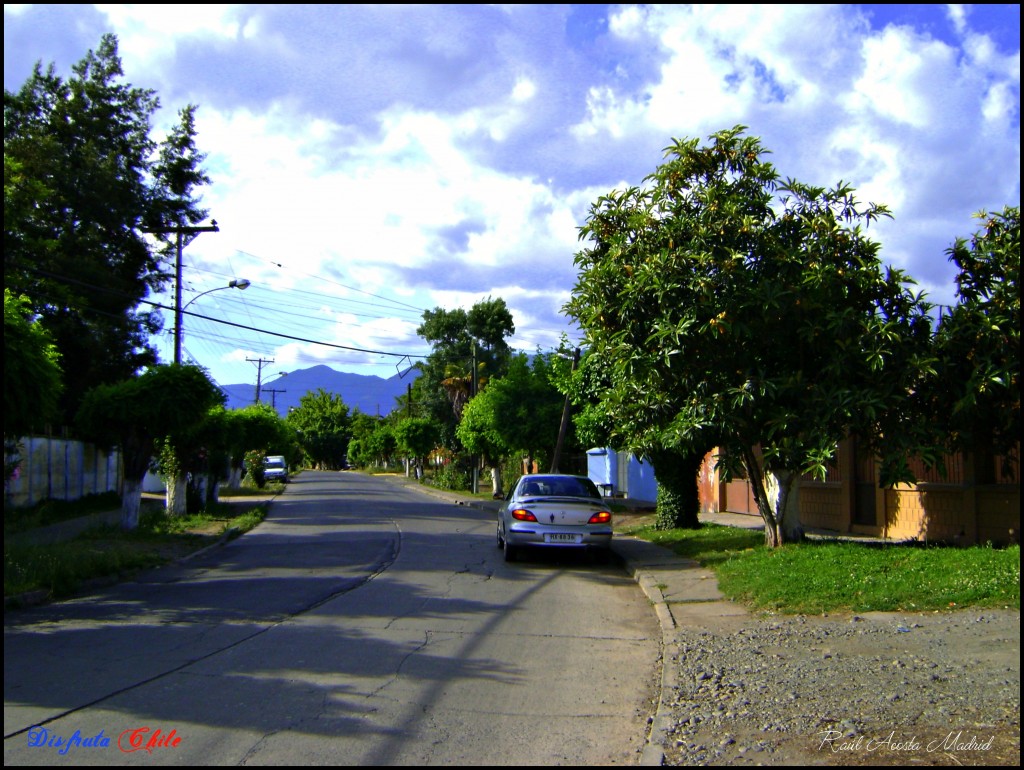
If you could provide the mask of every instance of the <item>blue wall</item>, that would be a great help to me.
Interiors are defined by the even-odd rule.
[[[629,454],[619,453],[609,448],[594,448],[587,451],[588,469],[588,476],[599,487],[610,484],[613,492],[617,494],[623,494],[629,498],[650,501],[655,501],[657,497],[657,484],[652,465]],[[627,463],[625,470],[626,484],[624,490],[619,482],[621,461]]]

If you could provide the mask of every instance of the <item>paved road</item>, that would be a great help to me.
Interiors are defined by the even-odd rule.
[[[267,521],[250,534],[197,560],[79,599],[5,615],[5,764],[494,764],[624,764],[637,761],[656,693],[661,634],[649,606],[633,581],[615,567],[596,567],[576,558],[539,557],[507,566],[501,559],[489,513],[448,504],[359,474],[305,472],[274,503]],[[126,753],[132,738],[143,747],[158,729],[161,745]],[[71,739],[73,747],[28,745]]]

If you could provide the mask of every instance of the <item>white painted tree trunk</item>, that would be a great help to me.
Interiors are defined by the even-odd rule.
[[[168,515],[175,516],[184,516],[187,511],[187,496],[186,492],[187,480],[184,474],[180,474],[167,481],[166,488],[166,508]]]
[[[803,538],[803,528],[800,520],[799,501],[799,473],[788,471],[786,472],[769,472],[764,474],[765,491],[772,510],[776,533],[777,543],[798,542]]]
[[[503,489],[502,486],[502,478],[500,466],[496,465],[491,466],[492,487],[492,497],[497,498],[502,496]]]
[[[138,528],[143,483],[142,479],[135,479],[125,478],[123,482],[121,524],[122,529],[131,530]]]
[[[743,461],[758,509],[765,523],[765,542],[768,547],[777,547],[787,542],[799,542],[803,537],[803,529],[800,521],[799,504],[799,474],[792,471],[763,471],[762,454],[756,446],[743,452]]]

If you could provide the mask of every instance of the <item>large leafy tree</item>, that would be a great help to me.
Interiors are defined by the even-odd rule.
[[[527,458],[531,466],[534,458],[549,459],[557,440],[563,408],[563,397],[552,382],[551,367],[547,357],[537,354],[531,366],[526,356],[521,354],[513,359],[506,376],[489,381],[486,388],[467,405],[457,430],[458,436],[468,451],[481,455],[491,470],[494,495],[501,495],[503,483],[500,472],[501,460],[517,453]]]
[[[125,83],[115,36],[108,35],[74,67],[68,79],[39,64],[19,91],[4,93],[5,214],[4,219],[4,286],[29,297],[40,324],[51,333],[67,370],[77,372],[66,388],[62,405],[65,419],[70,418],[88,385],[121,381],[157,360],[148,338],[161,327],[158,313],[140,308],[148,294],[163,287],[169,277],[166,262],[168,244],[154,245],[141,230],[196,223],[207,215],[198,205],[196,190],[208,181],[200,167],[203,156],[195,150],[194,107],[182,109],[179,123],[161,144],[151,137],[152,118],[160,105],[154,91]]]
[[[721,447],[724,470],[748,475],[765,526],[766,543],[773,546],[801,537],[797,480],[805,473],[822,475],[840,440],[853,431],[868,438],[895,432],[885,421],[895,418],[928,369],[931,331],[925,303],[909,290],[906,275],[880,265],[877,246],[862,229],[888,211],[882,206],[859,204],[847,184],[823,189],[780,178],[759,141],[739,127],[714,134],[706,147],[696,139],[674,142],[644,187],[613,192],[597,200],[580,235],[588,244],[575,258],[581,274],[566,308],[586,332],[587,342],[609,379],[604,412],[614,416],[614,430],[629,447],[653,457],[660,484],[693,484],[664,473],[664,452],[696,456],[712,442]]]
[[[230,410],[226,414],[226,429],[230,438],[229,447],[231,458],[231,486],[240,487],[243,463],[247,453],[255,451],[264,454],[281,454],[290,457],[295,438],[294,430],[269,404],[257,403],[240,409]]]
[[[362,457],[359,464],[367,465],[374,464],[380,467],[386,467],[390,462],[398,448],[393,426],[383,420],[378,420],[373,431],[362,439]]]
[[[658,481],[656,527],[661,529],[682,528],[696,529],[701,526],[699,518],[700,503],[697,478],[705,457],[714,447],[714,434],[708,429],[701,431],[692,443],[670,446],[649,443],[641,450],[617,429],[619,424],[613,402],[606,397],[612,384],[611,372],[604,359],[586,351],[577,370],[558,378],[559,387],[569,397],[575,408],[573,422],[580,441],[586,446],[607,446],[641,452],[656,470]]]
[[[457,435],[467,451],[480,457],[484,465],[490,469],[492,481],[492,494],[497,497],[503,493],[503,483],[500,469],[503,458],[507,457],[513,450],[506,441],[499,416],[500,408],[496,394],[488,395],[492,388],[488,388],[485,392],[479,395],[468,404],[457,427]]]
[[[477,303],[468,311],[459,308],[452,310],[437,308],[423,312],[423,322],[416,332],[434,348],[426,361],[419,364],[421,375],[413,386],[414,400],[421,414],[433,418],[441,427],[441,442],[451,449],[459,448],[455,432],[465,406],[482,384],[490,378],[504,374],[511,358],[511,349],[506,341],[515,331],[513,317],[502,298],[488,298]]]
[[[404,417],[396,423],[393,431],[398,451],[413,463],[417,472],[417,477],[421,477],[425,460],[432,451],[438,447],[440,433],[439,426],[433,419],[422,417]]]
[[[221,481],[227,480],[230,475],[230,467],[232,436],[228,417],[229,413],[222,404],[218,404],[209,410],[199,425],[187,434],[187,444],[183,442],[178,448],[184,472],[188,474],[187,509],[190,514],[203,509],[208,502],[215,502],[218,498],[218,487]]]
[[[56,416],[58,399],[62,384],[62,374],[57,350],[48,333],[33,318],[26,298],[13,295],[9,290],[4,289],[4,438],[17,439],[31,431],[40,428]]]
[[[1020,440],[1020,207],[1005,207],[1000,213],[981,212],[976,216],[984,225],[969,239],[958,239],[948,251],[950,260],[957,265],[957,305],[941,318],[935,341],[939,366],[929,396],[927,407],[930,416],[943,415],[943,434],[949,439],[949,448],[1013,454]]]
[[[315,392],[310,392],[301,397],[299,406],[289,412],[286,422],[295,430],[307,463],[310,467],[332,470],[341,469],[344,465],[348,446],[352,436],[349,408],[339,395],[327,392],[322,388]]]
[[[77,426],[85,437],[103,447],[117,447],[121,451],[124,474],[122,501],[122,528],[129,529],[137,528],[143,480],[161,442],[167,437],[184,436],[198,427],[213,407],[223,402],[224,396],[202,369],[194,366],[168,365],[151,367],[141,374],[122,382],[96,386],[86,393],[77,416]]]

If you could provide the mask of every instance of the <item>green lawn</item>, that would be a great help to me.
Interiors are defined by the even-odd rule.
[[[19,596],[28,592],[42,591],[49,598],[65,597],[75,593],[88,581],[102,578],[117,579],[138,570],[160,565],[215,543],[225,535],[234,536],[253,528],[265,517],[265,505],[244,501],[215,504],[205,513],[184,517],[168,517],[158,505],[142,515],[138,529],[127,533],[116,526],[97,526],[66,542],[44,545],[27,544],[5,536],[4,555],[4,597]]]
[[[938,611],[969,607],[1020,607],[1020,545],[1006,548],[978,547],[959,548],[905,544],[819,540],[784,546],[775,550],[764,548],[762,532],[707,524],[698,531],[680,530],[659,531],[647,526],[629,533],[662,545],[715,571],[721,591],[729,598],[755,609],[789,613],[818,614],[826,612],[908,611]]]

